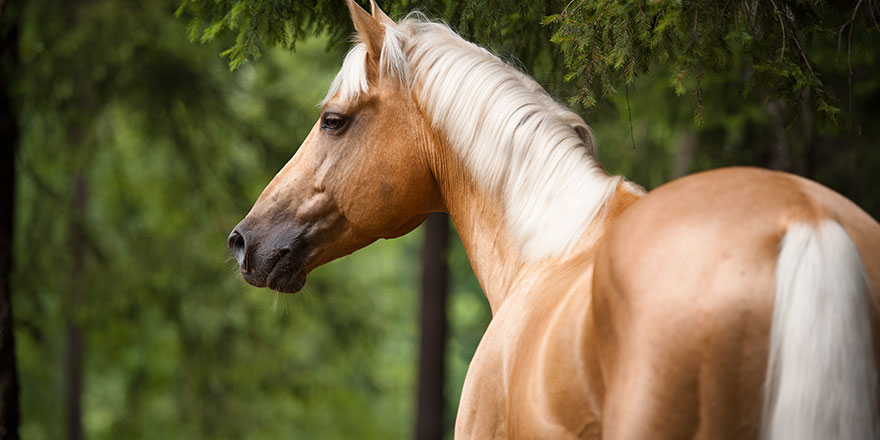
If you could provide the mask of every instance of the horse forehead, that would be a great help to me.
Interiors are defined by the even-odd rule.
[[[351,117],[355,117],[366,108],[376,109],[376,118],[387,118],[398,121],[404,122],[402,118],[413,117],[417,116],[415,101],[409,92],[407,85],[399,83],[394,79],[384,78],[377,83],[372,83],[368,90],[353,96],[348,96],[340,91],[327,98],[321,107],[322,113],[337,113]],[[383,135],[390,135],[390,132]]]
[[[353,110],[357,100],[355,99],[347,99],[343,98],[341,92],[337,91],[336,93],[325,100],[321,107],[321,113],[329,112],[347,114]]]

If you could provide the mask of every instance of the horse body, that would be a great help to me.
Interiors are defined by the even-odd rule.
[[[871,285],[880,284],[880,225],[842,196],[810,181],[784,173],[748,168],[728,168],[694,175],[665,185],[639,200],[625,188],[608,202],[613,211],[598,228],[609,232],[583,238],[587,245],[551,264],[552,269],[523,268],[528,273],[541,273],[543,277],[511,290],[497,310],[470,366],[458,416],[457,437],[468,438],[756,438],[761,430],[764,386],[779,247],[790,224],[801,222],[817,225],[826,218],[841,224],[859,247]],[[880,353],[875,324],[873,353]]]
[[[395,23],[374,5],[372,16],[348,1],[360,42],[348,54],[323,106],[321,119],[290,162],[279,172],[228,239],[247,282],[291,293],[301,289],[310,270],[380,239],[403,235],[419,225],[431,211],[449,211],[494,314],[468,370],[456,423],[457,438],[713,438],[858,438],[877,437],[877,305],[880,282],[880,225],[845,198],[813,182],[782,173],[746,168],[720,169],[683,178],[648,193],[621,178],[609,176],[595,161],[591,131],[578,116],[555,103],[534,81],[441,26],[417,18]]]

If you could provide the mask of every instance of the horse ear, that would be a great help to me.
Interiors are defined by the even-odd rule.
[[[384,28],[381,23],[367,12],[353,0],[348,0],[348,5],[353,23],[359,40],[367,46],[368,53],[374,60],[378,60],[380,55],[384,36]]]
[[[395,23],[385,12],[380,9],[375,0],[371,0],[371,6],[372,16],[376,21],[380,23],[395,24]]]

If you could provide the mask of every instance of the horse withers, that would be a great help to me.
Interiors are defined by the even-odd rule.
[[[358,42],[351,48],[323,103],[321,115],[299,150],[263,191],[250,212],[228,237],[246,282],[284,292],[299,292],[310,270],[383,238],[398,237],[414,229],[433,211],[450,213],[494,314],[469,367],[456,421],[457,438],[590,438],[633,439],[700,438],[849,439],[878,437],[878,289],[880,285],[880,225],[849,200],[816,183],[788,174],[751,168],[730,168],[696,174],[672,182],[646,194],[640,186],[608,174],[595,160],[592,132],[580,117],[555,102],[535,81],[441,25],[414,13],[396,23],[373,4],[372,15],[348,0]]]

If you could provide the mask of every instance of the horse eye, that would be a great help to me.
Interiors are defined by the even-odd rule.
[[[321,122],[321,128],[324,130],[332,133],[337,132],[345,126],[347,122],[347,118],[339,114],[333,113],[327,113],[323,115]]]

